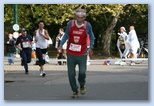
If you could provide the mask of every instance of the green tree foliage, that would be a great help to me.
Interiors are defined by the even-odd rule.
[[[43,20],[46,24],[45,27],[48,31],[50,35],[53,40],[58,33],[58,29],[61,27],[65,29],[69,20],[74,18],[75,10],[78,8],[82,8],[86,9],[87,13],[87,15],[86,20],[90,22],[92,25],[94,33],[96,38],[95,43],[95,47],[97,47],[101,46],[102,52],[104,54],[110,55],[110,46],[111,40],[116,37],[115,36],[121,26],[125,26],[128,32],[128,29],[130,25],[134,25],[136,28],[137,32],[147,33],[148,31],[148,5],[146,4],[18,4],[18,23],[21,29],[22,27],[26,28],[30,31],[28,32],[33,35],[34,30],[38,28],[37,24],[39,20]],[[5,4],[4,7],[4,30],[10,33],[13,32],[12,25],[13,27],[14,21],[14,17],[13,4]]]

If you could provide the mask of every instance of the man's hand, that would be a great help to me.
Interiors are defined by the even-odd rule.
[[[34,42],[36,43],[38,40],[39,39],[35,36]]]
[[[91,58],[93,54],[93,51],[90,47],[89,54],[90,59]]]
[[[60,54],[62,51],[62,47],[58,47],[57,50]]]
[[[120,34],[119,32],[118,35],[122,36],[121,32]]]
[[[30,46],[29,44],[28,48],[32,48],[31,44]]]
[[[56,41],[58,42],[60,40],[59,37],[56,37]]]
[[[41,32],[39,29],[39,35],[44,36]]]
[[[9,44],[9,41],[7,41],[7,44]]]
[[[16,47],[21,51],[22,51],[22,48],[20,47]]]

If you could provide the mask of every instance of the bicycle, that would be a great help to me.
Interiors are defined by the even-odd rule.
[[[140,48],[138,50],[137,54],[137,58],[147,58],[148,56],[148,50],[149,49],[145,48],[145,39],[142,39],[140,42]],[[138,60],[134,62],[137,64],[139,64],[143,62],[145,60]]]

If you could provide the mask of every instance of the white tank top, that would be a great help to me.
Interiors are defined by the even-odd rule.
[[[46,39],[42,36],[39,34],[39,28],[36,32],[36,36],[37,40],[36,44],[36,48],[45,49],[46,49],[48,44],[46,43],[48,43]],[[43,28],[42,34],[45,35],[45,32]]]

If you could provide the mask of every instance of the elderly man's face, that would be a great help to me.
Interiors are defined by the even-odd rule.
[[[77,16],[76,14],[76,19],[78,23],[83,23],[85,19],[85,17],[83,16]]]

